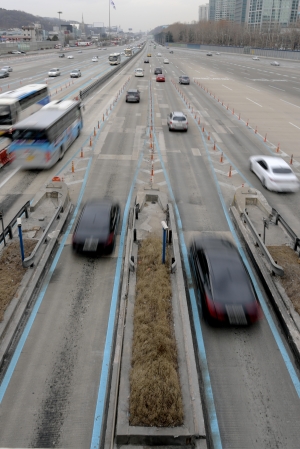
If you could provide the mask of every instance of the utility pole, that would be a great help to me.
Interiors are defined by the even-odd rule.
[[[58,12],[59,18],[59,41],[61,45],[62,48],[61,33],[61,24],[60,15],[63,13],[60,11]]]

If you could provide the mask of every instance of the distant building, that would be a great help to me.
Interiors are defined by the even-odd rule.
[[[208,21],[209,17],[209,3],[207,3],[207,4],[199,6],[199,21]]]
[[[272,5],[266,0],[249,0],[246,20],[249,27],[266,31],[268,31],[279,25],[285,28],[292,24],[297,22],[297,17],[299,2],[299,0],[282,0],[279,2],[272,2]]]
[[[230,21],[234,21],[235,15],[235,10],[236,0],[210,0],[209,5],[209,20],[212,21],[218,21],[223,20]]]
[[[23,34],[23,41],[27,41],[31,42],[42,41],[43,39],[43,32],[40,24],[32,24],[34,25],[22,26]]]

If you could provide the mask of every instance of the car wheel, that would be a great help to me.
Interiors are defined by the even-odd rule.
[[[59,160],[62,160],[64,156],[63,146],[61,146],[59,152]]]

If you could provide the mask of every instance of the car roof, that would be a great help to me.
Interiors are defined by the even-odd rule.
[[[186,116],[183,112],[179,111],[175,111],[174,110],[173,115],[182,116],[186,117]]]
[[[136,93],[139,91],[136,89],[130,89],[126,92],[132,92]]]
[[[111,201],[101,200],[91,200],[84,205],[80,219],[78,225],[77,231],[80,231],[80,228],[89,229],[95,229],[101,227],[107,227],[109,223],[110,219],[110,213],[112,205]]]

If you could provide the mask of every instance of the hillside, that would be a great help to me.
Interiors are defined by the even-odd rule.
[[[34,23],[40,23],[43,29],[50,32],[53,28],[53,26],[58,26],[59,22],[58,18],[51,18],[36,16],[27,13],[22,11],[16,10],[7,10],[3,8],[0,8],[0,30],[6,30],[10,28],[20,28],[27,25]],[[67,22],[61,19],[61,23],[70,23],[70,21]],[[76,21],[71,21],[74,23],[79,23]]]

